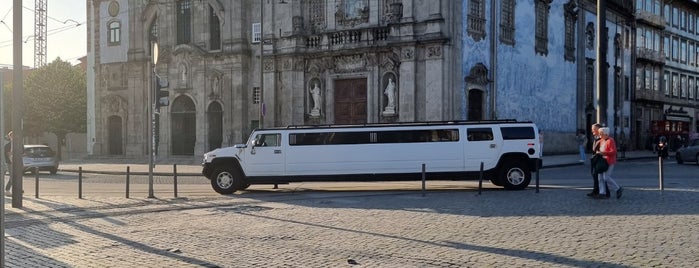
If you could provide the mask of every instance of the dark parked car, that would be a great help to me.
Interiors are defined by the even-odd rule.
[[[24,145],[23,163],[24,167],[24,172],[34,172],[36,166],[40,170],[48,171],[52,174],[56,174],[59,164],[55,154],[53,150],[49,146],[43,145]]]
[[[686,146],[679,149],[676,153],[676,160],[678,164],[681,164],[685,162],[685,161],[690,162],[694,162],[699,165],[699,139],[695,139]]]

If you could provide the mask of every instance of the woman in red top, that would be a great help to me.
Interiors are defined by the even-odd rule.
[[[608,187],[610,191],[615,191],[617,200],[622,196],[623,188],[619,186],[611,176],[613,172],[615,165],[617,161],[616,157],[617,153],[616,146],[615,142],[613,138],[608,135],[610,131],[608,127],[604,127],[599,129],[600,141],[600,148],[598,153],[602,155],[606,160],[609,166],[608,170],[599,175],[598,179],[600,184],[600,194],[597,196],[600,198],[606,198],[606,188]],[[605,184],[602,183],[606,183],[607,187],[601,187]]]

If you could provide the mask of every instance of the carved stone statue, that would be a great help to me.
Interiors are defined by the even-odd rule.
[[[313,103],[313,107],[311,111],[311,116],[319,116],[320,114],[320,108],[321,102],[320,104],[321,93],[320,89],[317,82],[316,82],[312,88],[310,89],[310,93],[312,97]]]
[[[394,83],[392,78],[388,78],[388,83],[384,91],[384,93],[386,96],[388,101],[384,111],[383,112],[384,115],[391,115],[395,114],[395,83]]]

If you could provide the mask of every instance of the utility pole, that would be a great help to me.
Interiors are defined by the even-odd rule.
[[[597,79],[596,95],[597,105],[596,117],[597,123],[603,123],[607,124],[608,90],[608,74],[607,51],[608,35],[606,27],[606,1],[597,1],[597,53],[596,57]]]
[[[12,129],[14,137],[12,141],[13,150],[12,161],[12,208],[22,208],[22,178],[23,170],[22,165],[23,161],[22,157],[23,151],[23,116],[24,112],[23,83],[22,48],[22,11],[23,9],[21,0],[14,0],[13,15],[13,61],[14,65],[13,70],[13,104]]]

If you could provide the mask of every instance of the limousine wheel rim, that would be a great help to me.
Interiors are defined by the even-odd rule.
[[[517,168],[513,168],[508,172],[507,177],[508,182],[513,185],[519,185],[523,183],[525,179],[525,175],[523,171],[521,169]]]
[[[226,172],[221,172],[217,177],[217,182],[218,186],[224,189],[228,189],[228,188],[232,187],[233,181],[233,177],[230,173]]]

